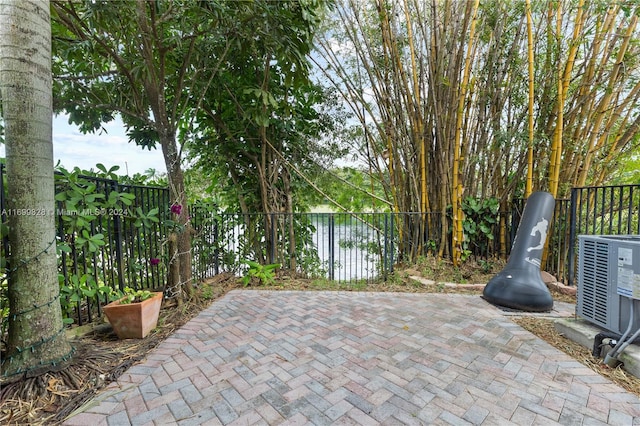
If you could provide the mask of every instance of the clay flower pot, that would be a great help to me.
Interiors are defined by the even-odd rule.
[[[123,304],[119,303],[122,299],[117,300],[104,306],[103,310],[114,330],[120,339],[135,338],[144,338],[152,330],[156,327],[158,320],[163,294],[162,292],[154,292],[152,297],[141,302]]]

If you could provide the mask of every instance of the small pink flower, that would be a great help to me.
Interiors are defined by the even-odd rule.
[[[151,265],[152,266],[156,266],[160,263],[160,259],[156,258],[151,258],[149,261]]]
[[[182,208],[183,207],[179,204],[173,204],[170,209],[171,212],[177,215],[180,215]]]

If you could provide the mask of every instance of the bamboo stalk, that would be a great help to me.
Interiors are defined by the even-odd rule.
[[[557,69],[558,73],[557,88],[557,115],[553,141],[551,149],[549,177],[549,192],[556,198],[558,190],[558,184],[560,165],[560,161],[562,149],[563,125],[563,116],[564,106],[563,97],[563,90],[564,86],[563,81],[564,72],[562,69],[561,62],[559,59]],[[558,53],[560,56],[561,49],[562,9],[561,3],[558,3],[556,11],[556,35],[558,42]]]
[[[468,85],[471,71],[471,59],[473,48],[477,18],[477,13],[479,5],[479,0],[475,0],[471,14],[472,14],[463,78],[460,88],[456,120],[456,126],[454,144],[454,149],[452,177],[453,234],[452,232],[453,261],[454,267],[460,264],[462,253],[462,244],[464,237],[463,222],[464,218],[464,214],[462,210],[463,183],[460,178],[461,158],[461,146],[462,142],[461,138],[464,108],[467,85]]]
[[[529,90],[528,97],[528,126],[527,173],[525,196],[526,199],[532,193],[533,181],[533,160],[534,130],[534,61],[533,38],[531,8],[531,4],[530,0],[526,0],[527,37],[528,69],[528,86]]]
[[[578,178],[577,186],[585,186],[587,179],[587,175],[594,158],[598,150],[602,145],[605,139],[604,135],[605,133],[601,133],[601,128],[614,95],[617,93],[613,88],[624,65],[624,58],[628,49],[630,40],[636,28],[638,17],[634,13],[623,37],[623,42],[619,48],[615,63],[608,81],[607,87],[597,108],[593,123],[582,170]]]

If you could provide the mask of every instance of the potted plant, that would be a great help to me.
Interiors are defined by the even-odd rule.
[[[163,293],[161,292],[153,292],[146,290],[134,290],[126,286],[124,296],[104,306],[103,310],[117,335],[120,339],[135,338],[144,338],[152,330],[157,326]]]

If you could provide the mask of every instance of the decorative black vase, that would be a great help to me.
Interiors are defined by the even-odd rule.
[[[487,284],[483,292],[483,297],[492,304],[532,312],[542,312],[551,310],[553,306],[553,299],[549,290],[542,279],[540,268],[541,259],[553,213],[555,204],[554,196],[547,192],[536,192],[530,195],[526,203],[507,264],[504,269],[491,279]]]

